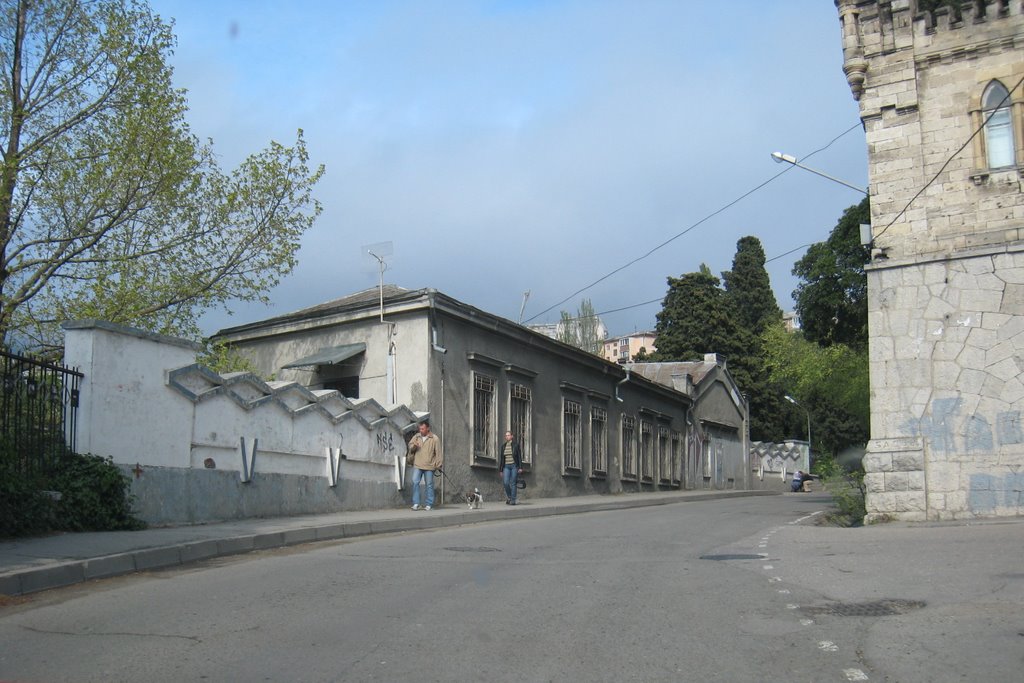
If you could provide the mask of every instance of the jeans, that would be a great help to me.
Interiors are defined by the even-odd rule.
[[[516,483],[518,476],[517,467],[513,464],[508,464],[503,466],[502,471],[502,480],[506,498],[515,504],[516,499],[517,489]]]
[[[420,483],[421,479],[424,481],[426,489],[426,506],[434,506],[434,470],[423,470],[414,467],[412,478],[412,501],[414,505],[420,505]]]

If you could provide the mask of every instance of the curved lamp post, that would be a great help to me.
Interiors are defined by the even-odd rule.
[[[825,178],[867,195],[868,191],[864,188],[849,183],[817,170],[803,165],[799,163],[796,157],[779,152],[772,152],[771,157],[777,163],[787,163]]]

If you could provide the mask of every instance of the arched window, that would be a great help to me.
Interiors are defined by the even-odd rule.
[[[1014,142],[1010,100],[1007,89],[998,80],[993,80],[985,89],[982,99],[982,120],[988,120],[984,130],[988,167],[993,169],[1015,166],[1015,146]]]

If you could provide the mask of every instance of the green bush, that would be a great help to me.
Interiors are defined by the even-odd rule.
[[[123,530],[144,528],[144,524],[133,516],[131,510],[134,497],[129,493],[130,479],[112,463],[112,459],[93,455],[69,454],[61,459],[50,486],[63,495],[57,507],[62,529],[75,531]]]
[[[0,538],[42,534],[54,529],[56,517],[54,500],[42,493],[40,482],[17,476],[10,470],[0,471]]]
[[[110,458],[66,453],[58,458],[50,472],[34,476],[27,475],[9,467],[0,468],[0,537],[36,535],[54,531],[96,531],[141,529],[146,525],[131,514],[133,496],[129,494],[130,479],[115,466]],[[60,495],[60,500],[55,500],[45,491],[57,491]]]
[[[839,464],[833,456],[826,454],[818,457],[812,469],[821,479],[824,489],[832,495],[835,510],[827,515],[828,521],[839,526],[861,526],[866,515],[865,489],[863,481],[864,475],[863,471],[850,470]]]

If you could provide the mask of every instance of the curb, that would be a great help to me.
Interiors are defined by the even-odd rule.
[[[86,581],[172,567],[209,559],[314,542],[391,533],[460,526],[489,522],[584,513],[743,497],[779,495],[776,491],[711,491],[678,498],[632,499],[628,497],[595,503],[584,503],[534,508],[526,506],[501,509],[468,511],[440,516],[419,515],[370,521],[332,523],[253,535],[243,535],[182,543],[47,565],[42,567],[19,570],[0,575],[0,595],[15,596],[68,586]]]

